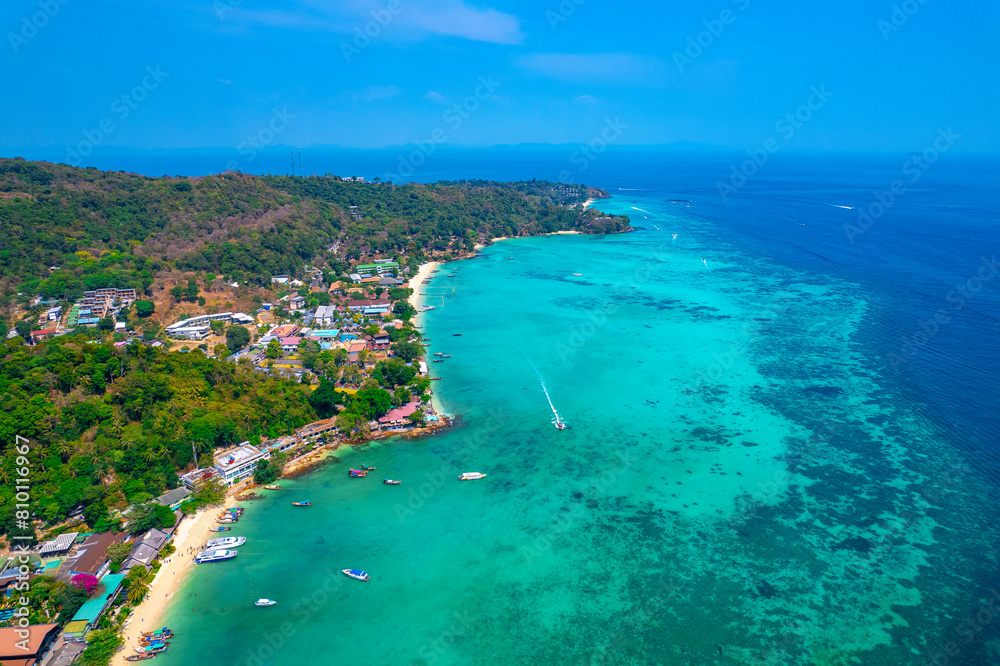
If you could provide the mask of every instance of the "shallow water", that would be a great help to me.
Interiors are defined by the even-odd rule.
[[[603,202],[603,210],[631,212],[640,232],[604,238],[565,236],[503,241],[436,277],[423,323],[432,349],[454,357],[432,366],[438,398],[460,425],[420,441],[394,441],[338,453],[338,462],[250,504],[235,533],[249,537],[235,561],[198,567],[170,610],[167,622],[179,635],[161,664],[251,664],[654,664],[886,664],[925,663],[954,642],[950,663],[992,663],[992,621],[963,630],[962,619],[988,607],[987,587],[996,569],[991,490],[914,395],[872,355],[875,314],[892,309],[885,295],[839,275],[807,272],[720,242],[720,226],[645,194]],[[569,429],[555,431],[540,376]],[[363,568],[373,576],[367,584],[344,578],[342,568]],[[349,479],[347,466],[376,465],[371,478]],[[459,482],[462,471],[487,472],[484,480]],[[277,599],[276,608],[253,608],[258,597]],[[294,509],[289,502],[308,498],[314,506]],[[383,486],[382,477],[403,479],[402,486]]]

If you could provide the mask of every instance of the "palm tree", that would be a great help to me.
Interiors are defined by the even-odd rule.
[[[148,592],[148,586],[144,580],[140,581],[136,581],[129,589],[127,598],[129,603],[134,606],[138,605],[145,597]]]
[[[55,452],[60,455],[61,459],[66,462],[73,450],[73,447],[65,440],[60,440],[55,446]]]

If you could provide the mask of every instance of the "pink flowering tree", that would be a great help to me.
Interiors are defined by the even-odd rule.
[[[93,594],[94,590],[99,586],[99,582],[97,578],[91,574],[81,573],[72,577],[71,582],[72,585],[85,591],[89,595]]]

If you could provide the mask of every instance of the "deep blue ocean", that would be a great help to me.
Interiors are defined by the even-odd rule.
[[[620,148],[583,160],[574,147],[473,149],[440,149],[403,181],[550,179],[598,186],[613,195],[595,208],[630,215],[636,233],[604,238],[562,236],[504,241],[436,276],[426,297],[437,309],[421,317],[433,350],[455,355],[439,367],[436,399],[460,420],[457,428],[418,442],[387,442],[359,451],[338,451],[338,462],[285,488],[314,501],[312,514],[292,513],[287,492],[255,503],[242,525],[250,541],[230,568],[198,568],[184,590],[199,599],[175,604],[167,619],[185,635],[162,660],[182,664],[212,649],[239,664],[310,664],[318,645],[334,663],[479,664],[1000,664],[1000,385],[1000,207],[996,199],[1000,162],[945,153],[932,162],[924,155],[775,155],[763,165],[746,165],[747,155]],[[387,177],[408,155],[403,150],[303,152],[304,172]],[[163,154],[96,158],[93,165],[157,175],[217,173],[232,155]],[[405,482],[396,488],[345,480],[345,466],[367,463]],[[243,166],[245,171],[289,173],[288,153],[274,150]],[[361,587],[343,584],[336,569],[366,567],[374,579]],[[571,429],[555,432],[541,386],[545,386]],[[246,603],[252,593],[280,600],[267,618]],[[490,472],[474,485],[452,480],[456,471]],[[261,639],[282,619],[292,630],[282,640]],[[314,609],[309,593],[334,580]],[[733,181],[733,168],[754,173]]]

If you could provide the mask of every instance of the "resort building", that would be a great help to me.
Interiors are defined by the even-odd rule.
[[[70,550],[79,532],[72,532],[70,533],[62,534],[51,540],[42,544],[40,550],[39,554],[43,556],[51,555],[55,555],[67,552]]]
[[[301,443],[300,439],[296,436],[286,436],[262,444],[265,448],[273,454],[293,450],[298,447]]]
[[[393,275],[399,270],[399,266],[397,262],[387,260],[383,260],[372,264],[366,264],[360,265],[355,268],[356,273],[362,277],[371,277],[376,275],[380,277]]]
[[[64,629],[64,635],[67,640],[74,639],[83,639],[88,631],[96,626],[98,620],[111,604],[119,592],[123,580],[125,576],[121,574],[108,574],[99,581],[103,587],[103,591],[94,598],[84,603]]]
[[[376,314],[388,312],[391,304],[389,300],[379,300],[362,299],[358,300],[353,300],[349,301],[347,307],[353,312],[360,312],[364,314]]]
[[[351,363],[357,363],[359,359],[359,353],[367,348],[367,343],[360,341],[358,342],[351,342],[347,348],[348,356],[348,361]]]
[[[291,336],[279,339],[279,343],[281,346],[283,352],[288,353],[292,353],[296,351],[299,344],[302,340],[302,338],[298,336]]]
[[[379,425],[384,428],[396,428],[410,425],[408,417],[417,411],[421,406],[421,402],[411,402],[398,408],[392,409],[384,416],[379,419]]]
[[[102,308],[106,309],[112,306],[116,302],[123,304],[131,303],[136,300],[136,294],[135,289],[104,288],[85,292],[84,298],[79,301],[79,304],[84,307],[95,308]]]
[[[169,538],[165,532],[155,529],[151,529],[144,533],[133,542],[133,546],[129,555],[123,562],[119,570],[120,574],[125,574],[132,568],[136,566],[142,566],[148,570],[152,568],[152,563]]]
[[[169,491],[156,498],[156,503],[169,507],[175,511],[193,492],[183,485],[180,487]]]
[[[89,536],[71,557],[67,558],[59,568],[58,579],[70,580],[74,576],[82,573],[89,574],[99,577],[109,564],[109,559],[106,554],[110,546],[123,542],[126,536],[126,532],[105,532]]]
[[[317,326],[324,327],[333,325],[337,319],[337,311],[335,306],[331,305],[325,306],[321,305],[316,308],[313,318],[314,324]]]
[[[336,429],[336,418],[331,418],[314,422],[306,425],[296,431],[299,438],[303,439],[315,437]]]
[[[192,491],[196,490],[205,482],[218,475],[218,471],[213,468],[207,468],[205,469],[197,469],[180,476],[181,481],[184,487]]]
[[[259,460],[270,459],[271,455],[270,451],[262,451],[247,442],[238,447],[222,453],[215,456],[215,467],[224,483],[229,487],[253,476]]]
[[[286,325],[278,326],[271,329],[267,332],[267,335],[278,339],[297,335],[300,329],[299,325],[293,324],[288,324]]]
[[[50,648],[58,635],[58,624],[45,624],[43,625],[32,625],[22,628],[6,627],[0,628],[0,665],[7,666],[35,666]],[[27,637],[22,634],[27,629]]]
[[[202,315],[179,321],[166,327],[165,332],[172,337],[178,337],[192,339],[203,339],[211,333],[210,324],[214,321],[221,321],[225,323],[251,324],[255,321],[251,316],[241,313],[224,312],[220,313]]]

